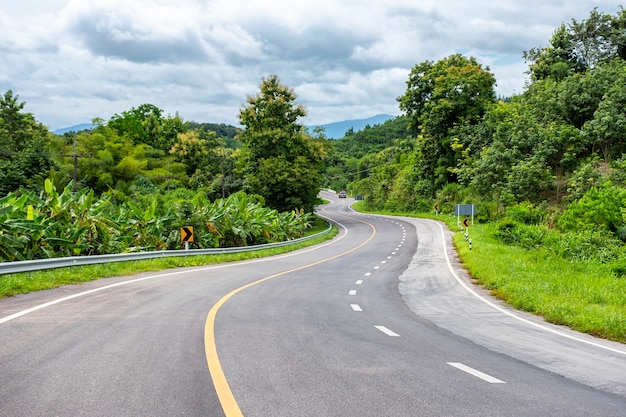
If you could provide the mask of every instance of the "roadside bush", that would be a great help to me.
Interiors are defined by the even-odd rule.
[[[622,209],[626,203],[626,189],[614,186],[607,182],[602,187],[593,187],[579,200],[570,204],[566,211],[562,215],[557,222],[557,226],[560,230],[567,231],[577,231],[599,226],[616,235],[622,226],[624,226],[624,220],[622,214]]]
[[[619,259],[624,253],[624,248],[622,243],[612,235],[601,228],[593,230],[583,230],[576,232],[564,232],[566,233],[552,232],[546,242],[546,247],[556,255],[566,259],[577,261],[594,261],[602,263],[607,263]]]
[[[601,173],[599,169],[600,165],[600,158],[596,156],[587,162],[581,163],[578,169],[575,170],[567,182],[567,191],[568,193],[567,200],[571,202],[579,200],[592,188],[601,185],[604,181]]]
[[[612,272],[619,278],[623,278],[626,277],[626,260],[622,259],[619,259],[612,264],[611,267]]]
[[[525,249],[532,249],[542,247],[555,256],[572,261],[591,261],[603,263],[608,263],[620,259],[626,252],[621,241],[601,228],[593,230],[584,230],[569,232],[559,232],[555,230],[549,230],[545,225],[527,225],[510,218],[506,218],[495,224],[493,235],[503,243]]]
[[[523,224],[511,218],[507,217],[496,223],[494,234],[494,236],[504,243],[527,249],[537,248],[543,244],[548,234],[548,229],[542,225],[529,225]]]
[[[516,221],[524,224],[531,225],[539,224],[543,223],[544,211],[542,208],[537,207],[529,202],[522,202],[506,208],[506,217],[507,217]]]

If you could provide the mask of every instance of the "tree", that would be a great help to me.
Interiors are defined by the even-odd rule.
[[[579,22],[574,19],[568,25],[562,24],[554,33],[550,41],[550,46],[543,48],[533,48],[523,53],[523,57],[529,64],[529,72],[534,82],[550,77],[559,81],[575,73],[581,73],[594,68],[599,64],[617,58],[626,59],[626,11],[622,9],[616,16],[599,12],[595,7],[587,19]]]
[[[187,167],[187,175],[193,175],[199,169],[209,170],[209,165],[217,165],[216,161],[217,157],[214,151],[220,144],[215,132],[206,132],[199,130],[191,130],[184,133],[179,133],[173,146],[169,151],[170,154],[175,156],[176,160],[184,163]]]
[[[400,109],[413,119],[410,126],[414,131],[439,137],[445,136],[450,128],[457,124],[467,121],[477,123],[489,104],[495,102],[495,78],[488,68],[483,68],[473,57],[467,58],[458,53],[434,63],[429,60],[415,66],[410,73],[405,94],[398,98]]]
[[[5,195],[22,187],[33,190],[42,190],[44,179],[48,177],[51,169],[54,165],[50,152],[50,134],[45,126],[37,122],[31,114],[22,112],[25,102],[18,102],[19,96],[15,95],[9,89],[0,100],[0,195]]]
[[[614,158],[618,158],[626,152],[626,116],[623,111],[626,104],[626,63],[620,60],[608,66],[614,69],[615,77],[610,77],[614,80],[604,92],[602,99],[595,111],[592,119],[585,123],[583,127],[583,131],[590,139],[590,141],[594,148],[599,150],[606,162]]]
[[[294,103],[297,97],[291,89],[281,84],[278,76],[273,75],[263,79],[260,88],[260,93],[247,99],[247,105],[240,110],[239,120],[245,128],[238,136],[245,146],[241,156],[241,165],[243,166],[244,190],[248,192],[261,195],[269,206],[279,211],[287,211],[303,208],[308,211],[312,211],[317,200],[317,195],[321,182],[320,168],[323,157],[323,150],[306,132],[306,128],[298,123],[298,119],[307,115],[303,106]]]
[[[550,42],[550,46],[543,48],[533,48],[528,51],[523,51],[523,57],[529,64],[529,72],[533,81],[543,80],[550,77],[558,81],[565,78],[573,73],[582,72],[585,67],[575,54],[575,41],[565,25],[561,24],[553,34]]]
[[[165,152],[169,152],[176,140],[178,134],[186,130],[182,120],[177,114],[173,117],[163,117],[163,111],[157,107],[151,104],[144,104],[125,112],[120,115],[114,115],[106,125],[116,130],[119,135],[123,135],[129,138],[137,145],[143,143]]]
[[[418,138],[418,155],[415,159],[417,173],[419,177],[428,181],[437,188],[456,180],[453,172],[458,156],[451,145],[453,130],[466,124],[470,125],[480,123],[483,115],[495,101],[495,78],[488,68],[484,68],[473,58],[468,58],[456,53],[435,63],[427,61],[415,66],[410,73],[405,94],[398,98],[400,109],[404,111],[411,120],[409,125]]]
[[[599,12],[595,7],[591,12],[589,18],[578,22],[573,18],[569,27],[572,34],[572,38],[574,42],[574,53],[580,62],[589,68],[594,68],[598,63],[606,61],[617,55],[618,49],[618,45],[614,43],[619,40],[614,34],[614,27],[617,23],[616,18],[608,14]]]

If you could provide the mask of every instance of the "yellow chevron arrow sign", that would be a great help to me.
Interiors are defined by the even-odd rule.
[[[180,232],[181,238],[181,242],[193,242],[193,227],[191,226],[185,226],[181,228],[181,234]]]

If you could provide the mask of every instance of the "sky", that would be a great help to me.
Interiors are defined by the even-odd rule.
[[[614,16],[621,10],[619,1],[557,0],[288,0],[0,0],[0,95],[11,89],[34,117],[52,130],[90,122],[95,118],[107,119],[145,103],[155,105],[167,115],[179,114],[183,120],[238,125],[238,115],[248,96],[255,96],[264,77],[276,74],[283,84],[293,89],[308,115],[301,122],[309,126],[370,117],[377,114],[401,115],[396,98],[404,93],[411,68],[427,60],[434,62],[456,53],[475,58],[497,77],[496,93],[501,97],[522,93],[528,81],[527,66],[522,57],[523,51],[546,46],[558,25],[586,19],[594,8]]]

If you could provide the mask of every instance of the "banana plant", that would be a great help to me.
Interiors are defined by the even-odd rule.
[[[154,197],[149,204],[145,207],[129,200],[123,205],[118,222],[123,226],[122,237],[128,245],[127,250],[131,251],[148,250],[162,250],[167,248],[167,234],[171,228],[169,225],[175,217],[172,215],[160,215],[157,211],[157,201]]]
[[[205,193],[182,190],[165,195],[137,196],[136,200],[128,200],[120,205],[113,204],[108,196],[97,199],[93,190],[84,189],[74,192],[72,183],[68,184],[60,194],[51,181],[46,179],[41,197],[25,190],[0,198],[0,261],[7,261],[65,256],[116,253],[128,251],[172,249],[180,248],[180,227],[194,226],[194,245],[201,248],[212,247],[240,246],[279,241],[301,236],[304,230],[309,227],[308,216],[302,213],[281,213],[263,206],[258,198],[239,192],[226,198],[210,202]]]

